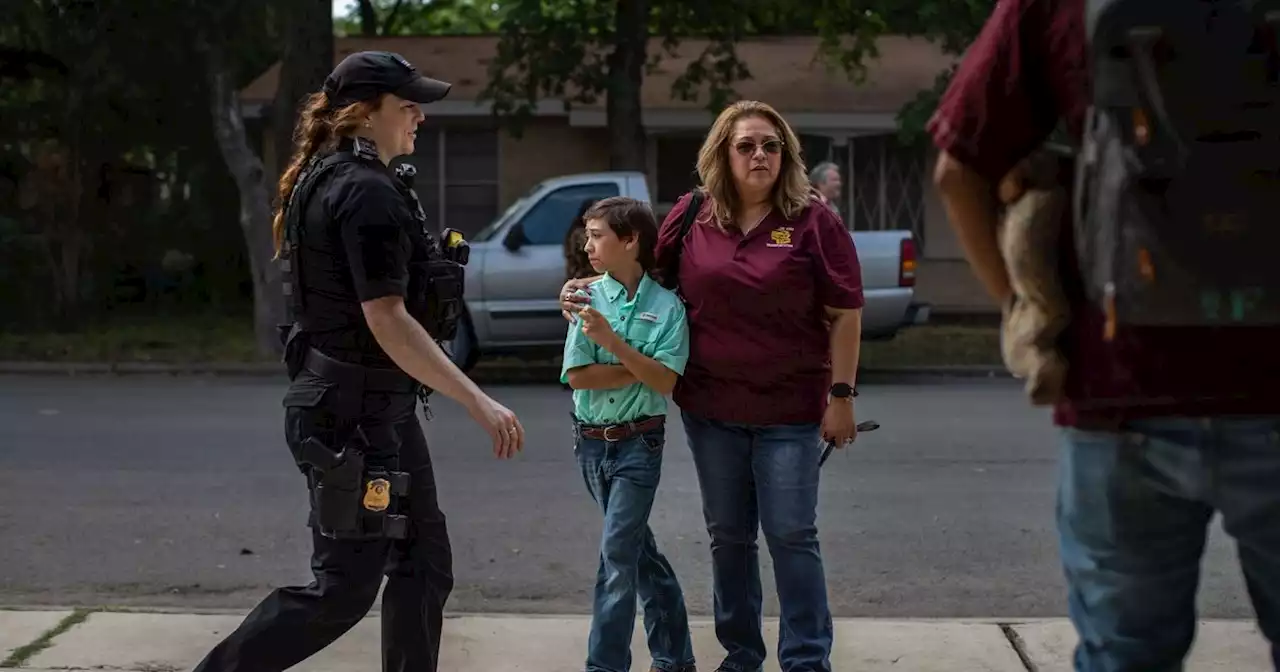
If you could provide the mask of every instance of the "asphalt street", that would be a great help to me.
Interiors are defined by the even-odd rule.
[[[0,604],[71,604],[245,609],[275,586],[309,580],[305,485],[282,442],[282,380],[238,378],[0,376]],[[1046,410],[1029,408],[1014,381],[956,381],[860,386],[859,419],[875,419],[882,427],[831,459],[824,469],[819,525],[831,599],[837,616],[914,617],[1040,617],[1066,614],[1052,522],[1056,443]],[[572,455],[569,425],[570,395],[559,387],[505,387],[490,390],[520,416],[529,436],[524,454],[510,463],[495,460],[484,436],[459,406],[445,399],[433,401],[434,418],[426,425],[453,540],[457,586],[449,605],[457,611],[589,613],[600,518],[585,490]],[[658,540],[680,575],[692,610],[704,616],[710,608],[708,546],[692,464],[678,419],[669,425],[663,480],[652,522]],[[1201,588],[1202,616],[1250,617],[1233,549],[1215,525]],[[761,538],[768,612],[776,615],[770,564]]]

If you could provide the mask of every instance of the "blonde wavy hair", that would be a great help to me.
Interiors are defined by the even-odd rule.
[[[698,221],[704,223],[710,222],[720,228],[731,222],[742,203],[735,185],[729,158],[735,124],[742,119],[756,117],[764,119],[776,129],[783,143],[782,162],[771,196],[773,208],[789,220],[794,220],[811,203],[813,192],[802,157],[800,139],[781,115],[768,104],[757,101],[738,101],[722,111],[710,130],[698,154],[697,171],[703,185],[701,189],[710,198],[709,216],[699,216]]]
[[[275,255],[278,259],[283,241],[285,208],[292,193],[302,170],[317,153],[333,149],[342,137],[352,135],[368,116],[380,107],[382,98],[354,103],[335,110],[330,109],[328,96],[322,91],[312,94],[305,100],[293,134],[294,152],[277,185],[276,209],[273,217],[272,230]]]

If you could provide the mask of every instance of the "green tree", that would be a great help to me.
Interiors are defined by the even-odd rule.
[[[678,0],[509,0],[502,18],[497,58],[490,63],[490,83],[484,93],[517,136],[539,98],[562,98],[567,105],[592,104],[605,94],[613,169],[643,169],[647,163],[639,97],[645,73],[673,54],[683,39],[700,38],[709,42],[673,84],[672,96],[685,100],[700,100],[714,113],[734,98],[733,83],[752,77],[748,67],[737,57],[734,43],[748,36],[809,35],[820,37],[816,57],[847,75],[850,87],[858,85],[866,75],[867,64],[877,58],[876,39],[887,34],[922,36],[937,42],[947,51],[958,55],[977,34],[996,0],[831,0],[800,4],[778,0],[704,0],[695,4]],[[904,139],[916,138],[950,76],[943,72],[936,83],[903,109],[899,117]],[[662,40],[659,53],[649,53],[650,38]]]
[[[335,19],[335,33],[340,36],[435,35],[470,35],[496,32],[500,24],[501,8],[499,3],[476,0],[359,0],[351,9],[347,16]]]
[[[510,0],[505,6],[496,58],[490,64],[489,83],[482,96],[493,101],[495,113],[506,119],[517,136],[538,100],[544,98],[564,99],[566,105],[593,104],[604,94],[610,137],[610,166],[614,169],[645,169],[646,145],[641,116],[640,94],[646,72],[658,66],[665,56],[674,55],[683,39],[707,39],[707,45],[673,83],[672,95],[682,100],[702,100],[710,111],[718,111],[734,98],[733,83],[751,77],[748,67],[737,57],[735,43],[749,35],[806,33],[821,36],[818,56],[847,72],[855,83],[865,74],[864,61],[874,54],[874,39],[886,29],[880,5],[894,0],[836,0],[798,5],[780,0],[705,0],[696,3],[679,0]],[[659,37],[662,48],[650,54],[650,39]]]
[[[937,42],[947,53],[959,56],[977,36],[995,7],[997,0],[922,0],[897,9],[886,17],[891,30],[900,34],[922,36]],[[898,112],[899,139],[906,145],[918,144],[926,141],[925,125],[934,112],[955,71],[954,66],[940,73],[931,88],[922,91]]]
[[[245,0],[230,0],[222,3],[204,4],[203,21],[195,31],[202,53],[208,85],[208,103],[213,122],[211,129],[228,170],[234,178],[240,198],[239,220],[246,244],[253,283],[255,337],[261,354],[279,353],[282,349],[275,328],[285,321],[280,269],[273,261],[271,221],[275,175],[267,175],[260,157],[252,148],[239,105],[238,92],[245,82],[235,76],[237,70],[236,31],[245,13],[263,9],[262,4]],[[334,63],[331,4],[326,0],[274,0],[268,14],[258,16],[262,24],[274,25],[282,39],[281,67],[277,94],[274,102],[273,131],[281,169],[293,150],[292,135],[299,103],[309,93],[319,89]]]
[[[96,2],[33,0],[16,4],[9,24],[1,27],[0,116],[10,122],[0,126],[0,154],[16,197],[2,208],[20,225],[22,243],[44,267],[25,284],[39,284],[39,291],[25,290],[27,296],[42,297],[48,313],[70,327],[107,310],[120,266],[143,267],[159,258],[165,244],[181,237],[181,232],[148,230],[159,218],[209,189],[207,183],[191,184],[180,180],[212,155],[204,81],[192,75],[196,52],[190,40],[175,39],[193,26],[189,9],[169,0],[100,0]],[[238,45],[248,61],[260,50],[260,44]],[[7,257],[0,265],[25,262]],[[249,68],[262,68],[262,62],[251,62]]]

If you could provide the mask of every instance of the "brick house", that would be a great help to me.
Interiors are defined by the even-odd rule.
[[[934,304],[935,312],[993,310],[963,260],[929,180],[932,150],[902,147],[894,137],[896,112],[952,61],[935,46],[922,40],[890,36],[879,43],[880,57],[869,65],[868,81],[859,86],[815,60],[816,37],[750,39],[739,43],[736,50],[754,77],[734,85],[739,97],[765,101],[778,108],[801,137],[808,164],[830,159],[840,166],[845,187],[840,208],[854,230],[911,229],[916,233],[922,252],[917,285],[918,299]],[[455,84],[448,99],[429,106],[413,162],[419,169],[417,189],[429,215],[470,234],[485,226],[510,203],[545,178],[563,174],[608,170],[608,150],[603,101],[594,106],[575,106],[567,113],[559,100],[539,101],[534,117],[520,140],[503,131],[491,116],[489,103],[478,99],[487,82],[486,65],[498,42],[495,36],[341,38],[335,42],[336,59],[367,48],[400,52],[423,73]],[[649,136],[648,173],[656,209],[667,207],[689,188],[697,149],[713,118],[700,104],[671,98],[671,83],[706,43],[692,39],[681,44],[679,56],[664,58],[659,72],[647,76],[642,94],[643,118]],[[277,90],[278,64],[241,91],[242,109],[271,175],[276,162],[271,143],[260,142],[271,116],[262,114]],[[662,47],[656,39],[649,51],[654,54]]]

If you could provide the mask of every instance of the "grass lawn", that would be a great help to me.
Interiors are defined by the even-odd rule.
[[[195,362],[238,363],[265,361],[255,351],[251,324],[244,318],[216,317],[120,319],[109,326],[68,333],[0,333],[0,361],[191,363]],[[998,328],[988,326],[953,325],[933,325],[906,329],[891,341],[864,343],[861,359],[865,368],[893,368],[906,366],[1001,365]],[[498,361],[513,361],[505,357]]]
[[[110,325],[71,332],[21,333],[0,333],[0,361],[93,362],[140,362],[173,363],[204,362],[235,363],[262,361],[255,348],[251,322],[245,319],[219,316],[186,316],[179,318],[133,318],[114,320]]]
[[[928,325],[902,330],[893,340],[863,342],[860,360],[860,366],[871,369],[922,366],[1002,366],[999,330],[998,326],[962,325]]]

